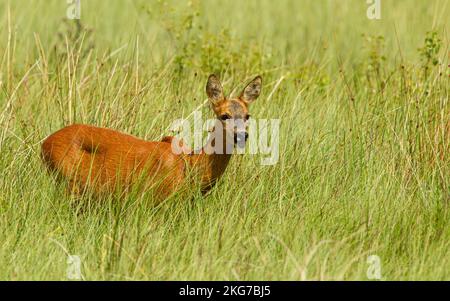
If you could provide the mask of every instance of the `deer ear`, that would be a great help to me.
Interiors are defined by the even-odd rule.
[[[209,76],[206,87],[206,92],[210,101],[214,104],[224,99],[223,89],[219,79],[218,78],[218,77],[213,74]]]
[[[262,80],[261,76],[258,76],[250,82],[243,90],[239,98],[243,101],[247,103],[250,103],[257,99],[260,94],[262,86]]]

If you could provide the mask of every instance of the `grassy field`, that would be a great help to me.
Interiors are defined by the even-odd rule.
[[[81,0],[81,20],[68,20],[66,0],[0,0],[0,280],[66,280],[69,254],[79,256],[84,280],[369,280],[373,266],[368,256],[378,255],[382,280],[450,280],[450,177],[449,30],[450,0],[381,0],[381,20],[371,20],[366,16],[367,1],[250,0],[246,1],[131,1]],[[263,93],[250,110],[253,118],[280,118],[280,162],[271,166],[261,166],[260,155],[236,155],[216,188],[205,198],[193,190],[193,200],[175,196],[157,207],[143,197],[133,196],[121,201],[113,198],[98,204],[92,199],[76,200],[65,193],[46,172],[40,158],[40,144],[45,137],[64,126],[76,122],[108,127],[151,140],[172,134],[167,130],[174,119],[186,117],[204,103],[206,76],[214,72],[220,75],[228,92],[260,73],[264,79]],[[213,116],[206,104],[201,108],[205,116]]]

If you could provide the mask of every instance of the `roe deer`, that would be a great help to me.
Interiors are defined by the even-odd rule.
[[[229,162],[234,145],[242,146],[247,138],[247,122],[249,118],[248,109],[249,104],[257,99],[260,94],[263,79],[259,76],[252,80],[243,90],[239,97],[234,99],[229,99],[224,96],[222,85],[216,75],[210,75],[207,82],[206,91],[216,117],[216,127],[220,126],[222,133],[221,137],[222,141],[216,141],[210,137],[205,145],[198,151],[191,151],[180,141],[174,137],[165,137],[160,141],[146,141],[114,130],[86,125],[75,124],[65,127],[46,138],[42,145],[42,156],[45,163],[51,171],[55,172],[69,183],[69,188],[72,193],[80,192],[88,189],[96,195],[109,193],[118,188],[126,191],[137,182],[139,177],[144,190],[153,187],[156,199],[164,199],[178,189],[184,183],[193,183],[188,181],[188,170],[194,170],[198,176],[196,180],[205,193],[212,188],[217,180],[224,172]],[[183,147],[185,153],[177,154],[172,147],[173,143],[177,143]],[[229,125],[229,121],[239,120],[243,126],[237,128]],[[217,145],[221,145],[218,152]]]

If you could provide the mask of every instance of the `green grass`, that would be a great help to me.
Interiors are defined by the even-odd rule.
[[[269,1],[193,1],[190,5],[177,2],[82,0],[81,23],[84,29],[77,31],[74,21],[65,21],[67,1],[0,1],[0,280],[66,280],[67,254],[80,255],[83,275],[86,280],[304,280],[367,280],[368,255],[379,255],[383,280],[450,280],[449,78],[449,1],[382,0],[381,20],[368,20],[365,1]],[[92,199],[77,201],[67,196],[45,171],[39,156],[41,140],[65,125],[76,122],[109,127],[151,140],[172,134],[166,130],[173,120],[187,116],[204,101],[206,77],[213,71],[221,75],[227,92],[260,73],[264,79],[263,93],[250,110],[254,118],[281,118],[280,161],[272,166],[260,166],[260,155],[234,156],[225,175],[209,196],[184,199],[176,196],[156,207],[148,204],[145,197],[130,197],[121,202],[114,198],[93,206],[86,206]]]

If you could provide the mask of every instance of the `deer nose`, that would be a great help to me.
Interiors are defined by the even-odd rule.
[[[246,132],[236,132],[234,136],[234,143],[238,145],[237,146],[241,148],[245,147],[245,143],[248,138],[248,133]]]

